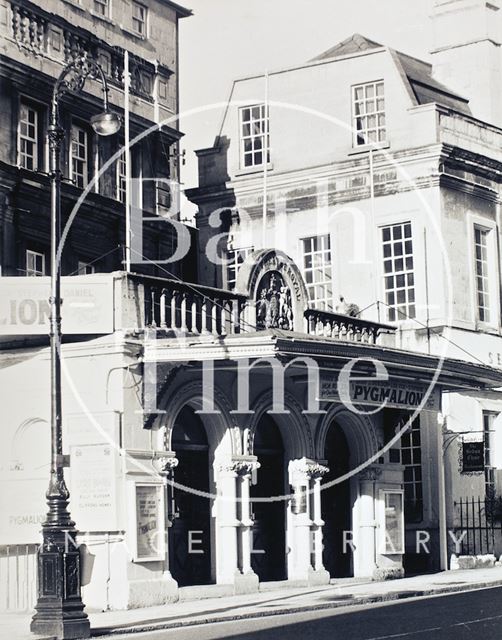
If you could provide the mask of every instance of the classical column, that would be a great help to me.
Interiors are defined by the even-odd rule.
[[[258,590],[258,577],[251,568],[252,534],[253,523],[251,518],[250,501],[250,482],[252,472],[258,468],[259,464],[254,456],[237,456],[227,461],[216,461],[215,466],[218,492],[217,503],[217,579],[219,583],[234,584],[235,593],[250,593]]]
[[[226,584],[235,582],[236,575],[240,573],[238,565],[238,543],[237,534],[240,522],[237,517],[237,493],[236,480],[238,476],[236,464],[232,459],[228,461],[215,461],[217,493],[216,503],[217,547],[217,582]]]
[[[357,518],[358,528],[355,532],[354,573],[355,577],[362,577],[371,576],[376,567],[376,529],[377,525],[375,509],[375,484],[382,473],[381,468],[370,466],[357,475],[359,483],[359,493],[357,507]]]
[[[292,494],[290,505],[290,521],[292,529],[289,533],[290,545],[290,558],[288,564],[288,580],[304,580],[311,584],[323,584],[329,582],[329,576],[322,566],[322,524],[320,504],[320,479],[328,471],[327,467],[306,458],[302,458],[290,461],[288,469]]]
[[[238,480],[239,512],[240,527],[239,538],[240,543],[239,546],[239,566],[243,575],[255,575],[251,566],[251,561],[253,525],[253,521],[251,517],[250,488],[252,473],[260,467],[260,463],[255,459],[249,459],[246,460],[242,459],[237,464],[237,469],[239,476]]]
[[[327,472],[327,468],[320,465],[320,470],[318,474],[313,476],[312,502],[313,506],[312,523],[313,561],[315,571],[323,571],[324,569],[322,556],[323,548],[323,537],[322,528],[324,524],[321,513],[321,482],[322,476]]]

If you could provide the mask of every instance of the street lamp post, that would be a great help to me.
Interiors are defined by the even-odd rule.
[[[89,76],[101,81],[104,97],[104,112],[91,118],[93,129],[100,135],[111,135],[117,132],[120,126],[120,121],[117,115],[108,110],[108,88],[104,74],[98,63],[82,55],[65,66],[57,80],[53,91],[49,126],[47,135],[50,154],[51,204],[51,288],[50,292],[51,418],[51,459],[49,487],[46,493],[48,512],[42,527],[42,544],[38,553],[38,596],[35,613],[31,622],[31,631],[36,634],[50,636],[62,639],[89,638],[90,626],[81,596],[80,581],[80,557],[76,541],[77,530],[68,510],[69,494],[64,477],[65,460],[63,455],[62,438],[61,351],[61,274],[60,265],[62,250],[60,246],[61,230],[61,145],[65,135],[59,121],[59,100],[66,92],[80,92]]]

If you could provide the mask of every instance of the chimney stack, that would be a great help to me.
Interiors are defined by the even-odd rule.
[[[502,127],[502,21],[501,0],[434,0],[432,19],[434,48],[432,52],[433,77],[462,96],[468,99],[473,116],[496,126]]]

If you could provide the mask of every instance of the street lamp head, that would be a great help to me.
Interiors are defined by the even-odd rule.
[[[90,121],[93,128],[96,133],[101,136],[109,136],[115,134],[120,129],[121,123],[120,117],[116,113],[106,110],[104,112],[91,117]]]

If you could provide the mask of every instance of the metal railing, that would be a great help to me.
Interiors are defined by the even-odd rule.
[[[454,531],[456,539],[461,539],[460,546],[460,555],[494,554],[498,557],[502,552],[502,514],[500,498],[476,498],[471,496],[460,499],[454,502],[456,513],[457,526]]]
[[[397,330],[394,326],[366,320],[356,317],[321,310],[311,309],[307,309],[304,314],[306,319],[307,334],[333,338],[338,340],[368,344],[376,344],[378,336],[382,333],[393,333]]]

